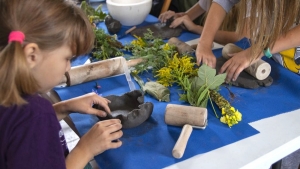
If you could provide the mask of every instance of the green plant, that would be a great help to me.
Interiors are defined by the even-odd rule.
[[[221,122],[226,124],[230,127],[236,124],[240,121],[242,120],[242,114],[232,106],[230,104],[227,100],[216,91],[212,90],[211,92],[210,90],[210,97],[217,105],[221,110],[222,117],[220,119]]]
[[[167,59],[171,56],[173,56],[176,52],[175,46],[171,46],[166,43],[160,38],[154,38],[153,33],[149,28],[148,32],[143,35],[145,36],[141,37],[135,36],[136,39],[134,40],[129,44],[125,45],[125,49],[131,52],[132,54],[131,59],[141,58],[146,61],[144,62],[143,62],[135,66],[134,65],[135,71],[135,73],[140,73],[144,71],[146,71],[150,68],[152,68],[154,73],[158,70],[166,65]]]
[[[224,83],[226,76],[226,74],[222,74],[216,75],[216,70],[211,68],[208,66],[203,64],[198,70],[198,76],[191,78],[185,77],[183,81],[183,85],[182,85],[185,92],[185,94],[180,95],[180,100],[188,101],[191,105],[199,107],[207,107],[207,104],[210,90],[215,90],[223,83]]]
[[[103,29],[96,29],[94,30],[95,34],[95,40],[94,49],[92,52],[93,57],[94,57],[99,60],[103,60],[118,56],[122,56],[123,54],[124,53],[120,50],[124,47],[119,41],[117,41],[115,37],[107,34],[105,32]]]
[[[102,7],[101,3],[95,10],[93,7],[86,3],[86,1],[82,1],[80,6],[81,8],[88,17],[91,23],[96,23],[104,20],[104,18],[108,15],[102,11]]]

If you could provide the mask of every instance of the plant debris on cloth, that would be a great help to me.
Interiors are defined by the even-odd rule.
[[[131,74],[140,86],[142,90],[143,91],[147,93],[155,98],[159,101],[163,101],[168,102],[170,101],[170,90],[166,87],[162,85],[159,83],[153,81],[149,81],[145,83],[144,82],[137,74],[131,73]]]
[[[161,38],[154,38],[153,33],[149,28],[146,33],[142,34],[144,35],[140,37],[139,36],[135,36],[136,39],[134,40],[130,43],[126,45],[125,46],[125,50],[129,50],[132,54],[131,59],[143,58],[142,59],[146,61],[144,62],[143,62],[135,66],[134,65],[134,70],[137,74],[147,70],[151,67],[154,73],[162,67],[164,67],[167,60],[177,52],[175,46],[169,44],[164,42]]]
[[[92,52],[92,56],[97,60],[103,60],[115,57],[122,56],[123,56],[123,52],[120,50],[124,47],[121,42],[117,41],[115,37],[105,33],[106,32],[102,29],[96,29],[94,30],[95,34],[95,41],[94,48]]]

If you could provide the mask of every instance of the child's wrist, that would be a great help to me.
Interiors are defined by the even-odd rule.
[[[263,50],[264,57],[265,55],[267,58],[271,58],[272,56],[272,52],[271,54],[270,48],[267,48]]]

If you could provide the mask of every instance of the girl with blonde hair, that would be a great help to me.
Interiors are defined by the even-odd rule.
[[[236,80],[240,72],[265,55],[270,56],[274,53],[300,45],[300,41],[297,37],[300,33],[300,27],[296,26],[292,28],[293,24],[297,23],[299,18],[299,13],[300,1],[294,0],[289,1],[281,0],[268,0],[264,1],[258,0],[249,0],[250,4],[245,0],[214,0],[210,8],[196,51],[197,60],[198,64],[204,63],[214,68],[216,64],[216,59],[211,50],[211,44],[213,41],[214,37],[227,13],[235,4],[240,3],[238,24],[237,29],[239,33],[243,32],[246,29],[249,33],[249,37],[251,41],[251,47],[241,52],[235,54],[224,64],[220,70],[220,73],[227,72],[227,81]],[[247,9],[249,12],[247,15]],[[245,19],[247,16],[249,19]]]

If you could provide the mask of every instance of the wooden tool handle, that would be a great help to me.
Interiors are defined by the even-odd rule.
[[[182,157],[184,153],[187,143],[193,129],[191,125],[186,124],[183,128],[179,137],[172,151],[173,158],[174,157],[178,159]]]

